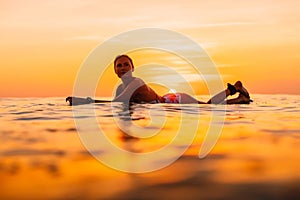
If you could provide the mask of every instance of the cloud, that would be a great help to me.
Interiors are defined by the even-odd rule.
[[[163,16],[159,17],[143,16],[123,16],[121,17],[112,17],[93,19],[88,23],[93,23],[99,25],[99,24],[103,24],[105,26],[120,26],[120,24],[125,24],[130,26],[134,28],[141,27],[157,27],[173,29],[178,29],[201,28],[212,28],[240,26],[245,26],[254,25],[257,23],[246,21],[229,21],[225,22],[205,23],[200,23],[198,20],[189,18],[184,19],[184,18],[173,20],[168,19],[170,18],[164,19]]]
[[[100,41],[104,39],[104,38],[103,36],[91,35],[87,35],[85,36],[75,36],[67,38],[64,39],[67,40],[93,40]]]
[[[240,67],[240,65],[230,64],[217,64],[215,65],[219,68],[225,68],[236,67]]]
[[[257,23],[249,22],[226,22],[222,23],[215,23],[201,24],[197,26],[202,28],[208,27],[218,27],[233,26],[238,26],[253,25]]]

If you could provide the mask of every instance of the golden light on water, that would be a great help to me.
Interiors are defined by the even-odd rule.
[[[283,192],[288,190],[290,195],[296,195],[291,189],[299,187],[297,182],[300,178],[299,167],[299,119],[299,97],[290,95],[252,95],[255,103],[248,105],[228,105],[224,127],[220,138],[210,154],[203,159],[198,159],[199,149],[203,143],[212,118],[211,105],[194,105],[179,107],[175,105],[136,105],[131,111],[132,124],[127,126],[128,134],[135,130],[135,126],[152,128],[162,126],[161,130],[151,137],[145,139],[128,137],[116,124],[111,113],[110,105],[100,104],[96,107],[96,115],[105,134],[117,146],[125,150],[137,153],[154,151],[163,147],[174,138],[182,122],[181,116],[182,112],[187,112],[191,120],[200,118],[195,138],[192,144],[182,157],[168,167],[150,173],[140,174],[123,173],[105,166],[90,154],[85,147],[78,134],[70,108],[63,103],[61,98],[37,99],[3,99],[1,109],[6,117],[2,116],[0,138],[3,142],[0,151],[0,177],[2,181],[0,184],[1,198],[17,198],[46,197],[50,199],[68,197],[76,198],[80,196],[87,198],[111,198],[156,197],[156,195],[168,197],[175,186],[182,189],[174,193],[182,198],[182,191],[190,197],[202,195],[213,196],[216,187],[226,188],[232,192],[226,193],[220,191],[222,196],[231,197],[245,192],[241,186],[246,185],[252,185],[248,194],[259,192],[263,186],[264,195],[271,196],[276,194],[273,189],[275,184],[282,196],[289,195]],[[108,149],[103,149],[100,144],[93,153],[105,155],[117,163],[123,161],[129,167],[135,166],[135,161],[129,156],[125,157],[114,153]],[[169,152],[169,156],[176,154],[187,143],[184,135]],[[186,135],[194,128],[186,124]],[[128,116],[121,115],[119,119],[126,123]],[[166,119],[163,124],[158,123],[157,118]],[[194,112],[199,108],[200,116]],[[295,106],[290,105],[286,102],[294,102]],[[91,120],[90,116],[85,116],[87,120]],[[141,190],[148,192],[141,194]]]

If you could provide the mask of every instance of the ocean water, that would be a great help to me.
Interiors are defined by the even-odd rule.
[[[83,199],[155,199],[159,198],[188,199],[296,199],[300,197],[300,95],[260,95],[256,94],[251,96],[254,101],[251,105],[212,105],[138,104],[129,107],[119,103],[107,103],[92,105],[68,106],[64,98],[0,98],[0,120],[1,124],[0,135],[0,199]],[[199,158],[199,153],[204,143],[212,148],[205,157]],[[145,159],[136,156],[148,156],[153,154],[153,157]],[[202,96],[199,100],[208,100],[208,96]],[[214,129],[210,131],[211,126],[221,129]],[[159,151],[167,147],[166,151]],[[148,173],[142,173],[144,169]]]

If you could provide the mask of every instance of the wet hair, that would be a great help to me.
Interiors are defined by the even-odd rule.
[[[119,55],[115,58],[114,63],[114,67],[116,67],[116,63],[119,58],[124,57],[128,59],[129,59],[130,63],[131,63],[132,67],[134,67],[132,59],[127,55],[125,54],[121,54],[123,55]]]

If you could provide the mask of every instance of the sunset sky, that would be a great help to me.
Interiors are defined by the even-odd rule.
[[[223,77],[224,83],[242,80],[251,93],[284,94],[300,94],[300,1],[294,0],[264,0],[242,1],[222,0],[210,1],[194,0],[196,1],[160,0],[145,1],[135,0],[126,2],[119,0],[100,1],[92,0],[39,0],[0,0],[0,75],[0,97],[27,97],[68,96],[72,94],[73,86],[78,70],[91,51],[104,41],[120,33],[139,28],[152,27],[172,30],[187,36],[195,41],[205,49],[217,67]],[[103,95],[109,95],[117,80],[111,69],[111,76],[106,79],[108,84]]]

